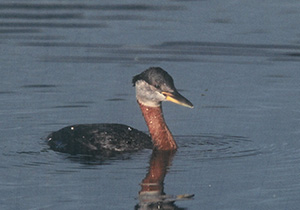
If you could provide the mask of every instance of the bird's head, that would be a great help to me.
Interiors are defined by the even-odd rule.
[[[160,105],[162,101],[170,101],[177,104],[191,108],[193,108],[193,104],[179,93],[176,89],[172,77],[165,71],[159,67],[152,67],[133,77],[132,83],[136,88],[136,96],[138,101],[144,105],[152,107],[156,107]]]

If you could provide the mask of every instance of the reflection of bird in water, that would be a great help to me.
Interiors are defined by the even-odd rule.
[[[191,108],[193,107],[192,103],[178,93],[174,85],[172,77],[165,71],[158,67],[153,67],[133,77],[132,83],[136,88],[136,97],[141,110],[149,130],[151,137],[144,133],[126,125],[118,124],[88,124],[68,126],[50,134],[47,138],[51,149],[62,152],[74,154],[102,154],[104,155],[116,152],[126,152],[139,150],[145,148],[155,148],[158,150],[176,150],[177,146],[172,135],[167,126],[163,117],[161,105],[161,101],[170,101]]]
[[[139,210],[170,209],[183,209],[178,207],[174,203],[177,201],[188,200],[193,198],[194,194],[185,194],[174,196],[176,195],[169,195],[165,194],[164,189],[164,180],[168,170],[170,168],[175,151],[164,151],[154,150],[151,157],[149,170],[146,176],[142,181],[141,186],[141,190],[139,193],[139,203],[134,208]]]

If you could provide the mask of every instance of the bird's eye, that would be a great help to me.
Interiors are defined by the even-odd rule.
[[[155,88],[159,89],[160,87],[160,86],[156,84],[155,87]]]

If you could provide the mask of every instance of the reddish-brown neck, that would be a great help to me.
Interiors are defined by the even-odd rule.
[[[161,106],[157,107],[149,107],[142,104],[138,102],[147,125],[154,145],[156,149],[161,150],[176,150],[177,146],[175,141],[164,120]]]

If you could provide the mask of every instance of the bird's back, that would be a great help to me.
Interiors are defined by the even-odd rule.
[[[152,149],[153,145],[150,136],[138,130],[126,125],[120,124],[83,124],[81,125],[74,125],[63,128],[57,131],[50,134],[47,138],[50,148],[56,151],[73,154],[96,154],[109,155],[114,153],[131,152],[139,150],[146,148]]]

